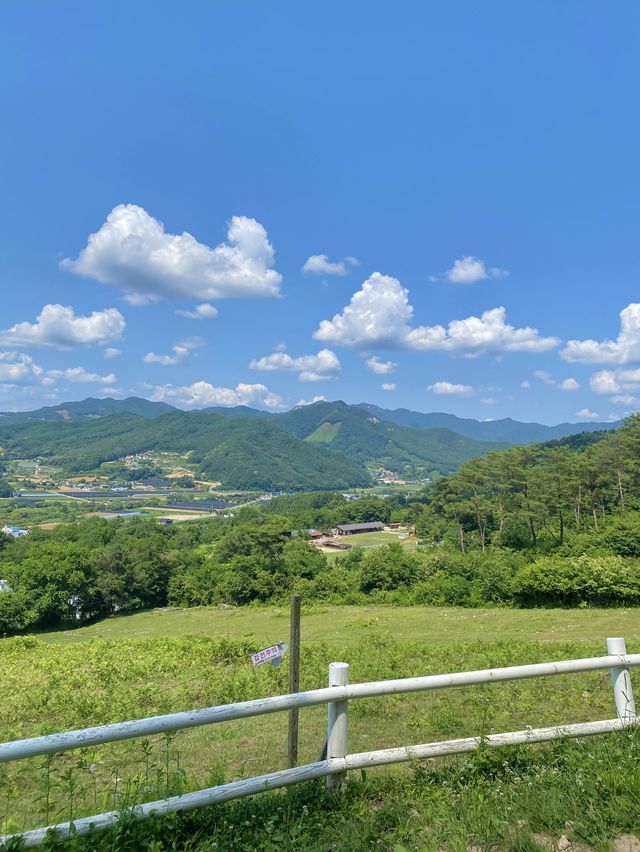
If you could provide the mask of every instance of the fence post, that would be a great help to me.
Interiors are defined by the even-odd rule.
[[[629,670],[625,667],[612,667],[611,674],[617,716],[625,723],[632,723],[636,721],[636,710]],[[627,655],[625,639],[620,637],[607,638],[607,647],[608,655]]]
[[[299,689],[300,653],[300,609],[301,599],[299,595],[293,595],[291,599],[290,624],[290,634],[289,651],[290,655],[289,682],[289,693],[297,693]],[[291,769],[297,765],[298,755],[298,717],[299,711],[297,707],[289,709],[288,728],[288,764]]]
[[[348,755],[348,700],[328,702],[327,759],[342,757]],[[349,664],[341,662],[331,662],[329,668],[329,686],[343,686],[349,684]],[[327,776],[326,783],[327,788],[341,787],[346,779],[346,772]]]

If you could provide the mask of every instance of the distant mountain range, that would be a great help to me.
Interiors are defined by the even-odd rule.
[[[87,398],[81,401],[65,402],[55,406],[46,406],[32,411],[10,412],[0,412],[0,424],[14,423],[28,421],[70,421],[82,419],[93,419],[121,413],[137,414],[146,418],[153,418],[177,409],[169,404],[162,402],[154,402],[140,397],[129,397],[125,399],[103,398],[105,399]]]
[[[536,423],[526,423],[507,418],[495,420],[479,421],[474,419],[462,418],[446,413],[421,413],[402,408],[390,410],[366,403],[359,403],[359,407],[382,419],[404,426],[420,429],[445,428],[465,436],[479,440],[515,444],[522,444],[560,439],[576,433],[609,430],[618,428],[622,421],[610,422],[564,423],[552,426]]]
[[[0,443],[7,458],[44,458],[72,473],[88,473],[105,462],[148,449],[188,452],[204,477],[219,480],[230,487],[299,490],[346,488],[370,484],[372,471],[382,468],[408,478],[450,473],[470,458],[517,443],[554,440],[578,433],[615,428],[618,424],[562,424],[552,427],[508,419],[482,422],[441,413],[420,413],[404,409],[388,410],[364,403],[356,406],[340,402],[322,402],[294,408],[286,413],[273,414],[243,406],[185,412],[165,403],[133,397],[121,400],[91,398],[25,412],[0,414]]]

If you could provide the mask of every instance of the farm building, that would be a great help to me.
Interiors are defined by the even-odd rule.
[[[337,526],[337,535],[350,535],[363,533],[376,532],[384,530],[385,526],[382,522],[367,522],[365,523],[360,523],[340,525]]]
[[[29,530],[18,527],[14,525],[7,525],[2,528],[1,532],[7,535],[17,538],[21,537],[27,534]]]

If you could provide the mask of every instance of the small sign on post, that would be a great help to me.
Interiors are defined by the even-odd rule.
[[[269,662],[275,667],[279,666],[288,648],[287,643],[277,643],[261,650],[251,655],[252,666],[257,666]]]

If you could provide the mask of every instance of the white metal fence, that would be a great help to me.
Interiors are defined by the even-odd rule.
[[[126,811],[128,815],[141,819],[223,802],[325,776],[329,787],[340,786],[349,770],[471,752],[483,745],[490,748],[609,733],[638,722],[628,668],[640,665],[640,654],[627,655],[624,638],[609,638],[607,642],[607,656],[375,682],[349,684],[349,664],[340,662],[331,663],[329,669],[329,687],[320,689],[89,728],[0,744],[0,763],[199,726],[324,704],[329,705],[326,758],[313,763],[134,806]],[[611,670],[616,717],[612,719],[511,732],[355,753],[348,751],[348,713],[350,701],[362,698],[603,670]],[[107,829],[123,817],[123,811],[111,811],[100,814],[0,838],[0,844],[18,836],[26,846],[40,845],[49,830],[63,837]]]

